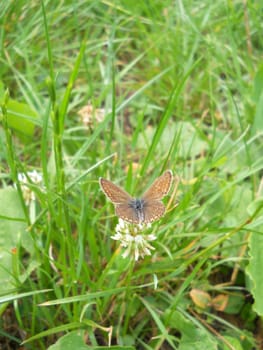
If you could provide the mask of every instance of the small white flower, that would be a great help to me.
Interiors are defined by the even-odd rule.
[[[116,231],[119,231],[125,228],[125,222],[121,219],[119,219],[119,222],[116,227]]]
[[[115,240],[119,240],[123,237],[122,236],[119,232],[117,233],[113,236],[110,237]]]
[[[95,123],[100,123],[104,120],[105,116],[105,109],[101,108],[96,109],[92,104],[88,103],[87,105],[82,108],[78,111],[78,115],[79,115],[81,120],[85,127],[86,126],[93,127]]]
[[[18,176],[18,180],[20,181],[21,185],[21,189],[23,193],[24,198],[27,205],[29,205],[31,202],[36,200],[36,198],[35,194],[29,186],[30,182],[29,183],[28,178],[30,178],[31,182],[36,185],[41,185],[42,183],[42,175],[35,170],[27,172],[27,176],[23,173],[19,173]]]
[[[126,222],[119,218],[119,222],[116,227],[116,234],[113,236],[111,236],[112,239],[120,241],[120,246],[126,249],[122,255],[123,259],[129,256],[133,256],[136,262],[139,258],[139,257],[143,258],[148,255],[151,255],[151,251],[155,249],[149,242],[155,240],[156,236],[152,234],[143,233],[143,231],[152,226],[149,224],[146,225],[142,224],[134,225],[136,224],[130,224]]]

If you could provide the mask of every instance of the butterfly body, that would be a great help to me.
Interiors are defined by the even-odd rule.
[[[144,211],[146,204],[146,203],[143,199],[139,199],[135,198],[135,199],[130,200],[128,204],[130,208],[131,208],[135,211],[137,218],[137,219],[140,223],[144,221]]]
[[[145,201],[143,199],[139,199],[135,198],[128,202],[128,204],[131,208],[135,208],[134,209],[139,211],[143,210],[144,204],[145,206]]]
[[[125,221],[137,224],[149,223],[159,219],[165,212],[165,207],[161,200],[169,192],[173,177],[172,173],[169,169],[161,176],[154,181],[154,182],[141,198],[133,198],[125,191],[110,181],[102,178],[99,179],[101,188],[105,194],[115,206],[116,215]]]

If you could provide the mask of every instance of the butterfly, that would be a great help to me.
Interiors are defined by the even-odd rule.
[[[115,211],[117,216],[125,221],[136,224],[141,224],[150,223],[157,220],[163,216],[165,212],[165,206],[161,201],[163,197],[167,195],[170,189],[173,179],[173,175],[171,170],[166,170],[161,176],[157,178],[141,198],[134,198],[121,188],[110,181],[103,178],[99,179],[101,189],[108,198],[115,206]]]

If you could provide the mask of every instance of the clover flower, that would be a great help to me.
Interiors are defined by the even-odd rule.
[[[19,173],[18,175],[18,179],[21,183],[21,189],[23,193],[24,198],[27,205],[31,205],[29,204],[37,199],[36,198],[34,191],[29,187],[30,183],[28,180],[29,177],[30,179],[32,184],[37,185],[41,185],[42,183],[42,175],[35,170],[27,172],[27,176],[23,173]]]
[[[151,255],[151,251],[156,249],[148,242],[154,241],[156,239],[156,235],[143,233],[146,229],[151,227],[151,224],[131,224],[126,222],[120,219],[116,227],[116,234],[110,237],[116,241],[120,241],[120,246],[126,249],[122,255],[123,258],[130,256],[134,258],[136,262],[139,258],[139,257],[143,258],[147,256]]]
[[[78,113],[83,124],[86,126],[92,127],[94,123],[99,123],[103,121],[105,116],[105,109],[101,108],[95,109],[89,102],[88,104],[79,110]]]

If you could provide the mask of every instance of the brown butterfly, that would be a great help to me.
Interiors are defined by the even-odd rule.
[[[125,221],[137,224],[149,223],[157,220],[165,214],[165,206],[161,201],[163,197],[167,195],[170,189],[173,179],[172,170],[167,170],[159,177],[153,183],[140,199],[131,197],[128,193],[110,181],[103,178],[99,179],[100,186],[105,194],[115,206],[116,215]]]

